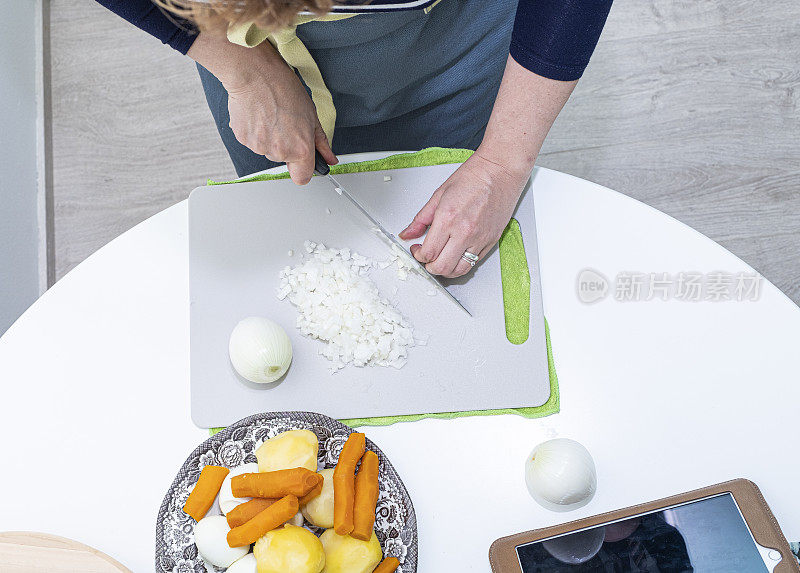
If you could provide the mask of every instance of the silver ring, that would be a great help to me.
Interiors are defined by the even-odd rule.
[[[466,251],[462,254],[461,259],[469,263],[471,267],[474,267],[479,259],[478,255],[476,255],[468,251]]]

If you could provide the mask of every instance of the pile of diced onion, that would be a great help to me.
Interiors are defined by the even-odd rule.
[[[357,366],[388,366],[400,368],[406,363],[409,348],[415,345],[411,324],[380,293],[376,285],[368,276],[369,271],[378,265],[375,261],[346,249],[327,248],[324,244],[306,241],[304,245],[307,256],[300,265],[285,268],[280,272],[279,299],[287,299],[298,308],[297,326],[304,335],[327,343],[320,353],[332,362],[331,370],[336,371],[350,364]]]

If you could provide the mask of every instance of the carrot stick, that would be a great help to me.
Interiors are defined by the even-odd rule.
[[[361,460],[360,468],[355,478],[355,488],[353,522],[354,526],[350,536],[362,541],[369,541],[372,535],[376,516],[375,512],[379,494],[379,460],[377,454],[371,451],[366,451]]]
[[[203,518],[213,503],[218,493],[225,478],[228,474],[230,470],[227,468],[218,466],[206,465],[202,470],[197,482],[186,501],[182,511],[199,521]]]
[[[238,547],[250,545],[266,533],[283,524],[294,516],[299,510],[298,498],[293,495],[287,495],[269,506],[247,522],[230,530],[227,535],[227,542],[230,547]]]
[[[255,498],[238,505],[227,513],[226,517],[229,527],[233,528],[243,524],[251,519],[277,501],[276,499]]]
[[[394,557],[388,557],[381,562],[373,571],[373,573],[392,573],[396,570],[399,565],[399,560]]]
[[[293,495],[299,498],[304,496],[320,483],[322,476],[305,468],[300,467],[291,469],[257,473],[246,473],[233,477],[231,481],[232,494],[236,497],[279,498],[288,495]]]
[[[321,478],[317,486],[316,486],[307,494],[301,498],[299,500],[300,505],[303,506],[313,499],[320,495],[322,491],[324,483],[324,476],[318,474]]]
[[[334,470],[333,480],[334,490],[334,531],[340,535],[349,535],[352,531],[354,526],[353,519],[355,487],[355,473],[357,462],[365,452],[365,435],[362,433],[352,432],[348,438],[340,454],[338,462]]]

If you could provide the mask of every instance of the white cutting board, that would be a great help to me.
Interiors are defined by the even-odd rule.
[[[505,334],[499,255],[497,248],[466,277],[446,282],[449,290],[473,313],[471,318],[440,293],[430,297],[431,286],[417,275],[400,282],[393,268],[373,270],[370,275],[384,295],[413,323],[415,338],[427,338],[427,345],[411,347],[407,364],[402,369],[349,366],[331,375],[329,361],[318,354],[324,343],[302,336],[295,326],[296,308],[289,302],[276,299],[280,269],[301,263],[304,240],[323,242],[327,247],[346,248],[377,259],[389,258],[386,244],[370,230],[362,215],[323,178],[315,177],[306,187],[298,187],[289,180],[243,183],[194,189],[189,200],[191,328],[191,404],[193,421],[200,427],[222,427],[251,414],[264,411],[301,410],[320,412],[338,419],[348,418],[539,406],[550,396],[532,192],[527,187],[515,214],[521,226],[531,277],[530,336],[521,346],[510,343]],[[401,231],[434,191],[457,168],[455,164],[336,176],[339,181],[392,233]],[[293,362],[284,379],[269,385],[252,384],[238,377],[228,359],[228,336],[239,320],[248,316],[266,316],[284,326],[293,344]]]

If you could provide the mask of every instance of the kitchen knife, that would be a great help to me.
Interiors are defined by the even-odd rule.
[[[440,292],[453,302],[470,317],[471,313],[418,261],[412,255],[396,237],[388,232],[347,190],[330,174],[330,167],[318,151],[315,151],[315,173],[321,176],[327,177],[334,187],[336,192],[350,201],[368,220],[379,233],[392,244],[397,246],[403,252],[407,254],[407,258],[415,264],[417,272],[426,279]]]

